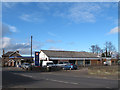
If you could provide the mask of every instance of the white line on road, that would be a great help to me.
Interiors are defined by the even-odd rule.
[[[107,87],[105,88],[109,88],[111,87]]]
[[[33,76],[22,74],[21,73],[22,76],[31,77]]]
[[[65,83],[74,84],[78,84],[80,83],[70,82],[62,81],[51,79],[44,79],[47,80],[56,82]]]
[[[34,76],[32,76],[23,74],[15,73],[13,74],[15,74],[27,77],[31,77],[30,78]]]

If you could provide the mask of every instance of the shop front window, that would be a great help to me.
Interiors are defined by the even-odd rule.
[[[90,65],[90,60],[85,60],[85,65]]]

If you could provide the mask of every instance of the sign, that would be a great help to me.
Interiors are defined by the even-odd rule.
[[[38,52],[36,52],[36,55],[38,55]]]
[[[35,66],[39,66],[39,56],[40,52],[35,52]]]

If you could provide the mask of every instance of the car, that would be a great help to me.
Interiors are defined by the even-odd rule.
[[[21,66],[22,69],[30,69],[31,68],[31,64],[27,63],[23,63]]]
[[[59,64],[54,64],[59,67],[63,67],[69,63],[70,62],[59,62]]]
[[[73,69],[76,70],[77,70],[77,65],[75,64],[73,64]]]
[[[64,67],[63,65],[63,70],[76,70],[77,69],[77,65],[76,65],[72,63],[67,63]]]

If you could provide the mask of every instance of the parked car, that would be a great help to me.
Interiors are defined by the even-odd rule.
[[[77,69],[77,65],[70,63],[69,63],[64,66],[63,67],[64,70],[76,70]]]
[[[104,64],[106,66],[110,66],[111,65],[111,61],[105,61]]]
[[[76,70],[77,70],[77,65],[75,64],[73,64],[73,68],[71,69]],[[72,64],[71,63],[71,65],[72,65]]]
[[[61,62],[58,64],[56,64],[56,66],[63,67],[69,63],[70,62]]]
[[[32,66],[28,63],[23,63],[21,66],[22,69],[30,69],[31,67]]]

